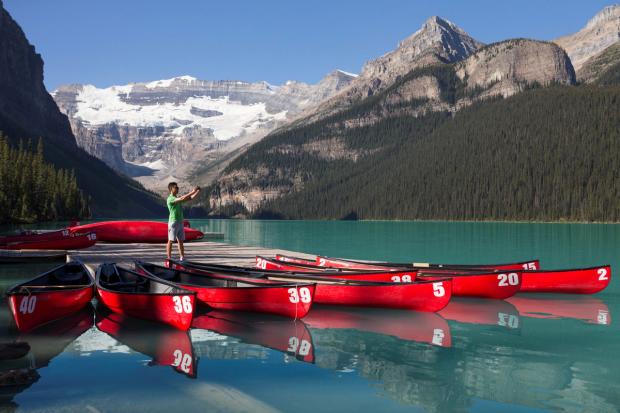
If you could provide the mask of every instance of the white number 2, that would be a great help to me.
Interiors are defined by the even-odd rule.
[[[32,295],[33,296],[24,296],[21,301],[20,303],[19,310],[22,314],[30,314],[34,312],[36,305],[36,296]]]
[[[296,288],[288,288],[289,298],[290,303],[298,303],[301,296],[301,302],[306,303],[310,303],[312,298],[309,288],[303,287],[298,289]]]
[[[173,296],[174,308],[177,313],[181,313],[185,312],[186,313],[191,314],[193,310],[191,300],[189,296],[183,296],[181,297],[177,296]]]
[[[498,286],[502,287],[510,285],[515,286],[519,284],[519,278],[517,273],[511,273],[507,274],[500,274],[498,275],[498,279],[499,281]]]
[[[396,275],[391,277],[391,280],[396,283],[402,282],[406,282],[407,283],[412,282],[412,279],[410,275],[406,274],[401,277]]]
[[[443,329],[436,328],[438,329],[434,329],[433,333],[432,344],[442,346],[445,335],[445,333]]]
[[[437,297],[443,297],[445,294],[445,289],[442,282],[438,282],[440,283],[433,283],[433,285],[434,295]]]
[[[601,281],[605,281],[609,279],[607,274],[607,270],[604,268],[602,268],[597,270],[597,272],[599,276],[598,280]]]

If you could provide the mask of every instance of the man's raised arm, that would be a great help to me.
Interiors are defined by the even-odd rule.
[[[186,202],[190,200],[195,198],[200,191],[201,189],[198,185],[195,189],[190,192],[182,196],[175,198],[177,199],[172,202],[175,203],[179,203]]]

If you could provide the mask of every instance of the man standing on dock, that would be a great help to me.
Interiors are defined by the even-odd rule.
[[[190,193],[177,197],[179,189],[176,182],[169,182],[168,187],[170,193],[167,199],[167,204],[170,214],[169,213],[168,234],[168,240],[166,248],[167,258],[171,258],[172,243],[177,240],[180,256],[180,260],[184,261],[184,247],[183,243],[185,239],[183,220],[183,212],[182,205],[183,203],[193,199],[197,196],[201,189],[199,186],[195,187]]]

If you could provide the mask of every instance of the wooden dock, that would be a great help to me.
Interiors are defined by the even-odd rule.
[[[79,259],[93,271],[100,264],[106,262],[113,262],[124,266],[133,267],[133,260],[141,260],[162,265],[166,257],[165,244],[146,244],[140,243],[124,244],[98,243],[88,249],[69,251],[68,259]],[[285,250],[246,246],[237,246],[219,242],[203,241],[185,243],[185,255],[188,260],[199,262],[223,263],[233,265],[254,266],[256,255],[272,256],[279,253],[314,258],[305,254]],[[176,243],[173,247],[173,258],[178,258],[178,251]]]

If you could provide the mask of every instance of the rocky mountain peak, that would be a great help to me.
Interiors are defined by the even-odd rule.
[[[592,28],[609,21],[620,20],[620,4],[613,4],[605,7],[591,19],[587,22],[586,28]]]
[[[589,20],[585,27],[576,33],[556,39],[554,42],[566,50],[579,77],[581,69],[588,60],[595,57],[616,42],[620,41],[620,5],[617,4],[606,7]]]

